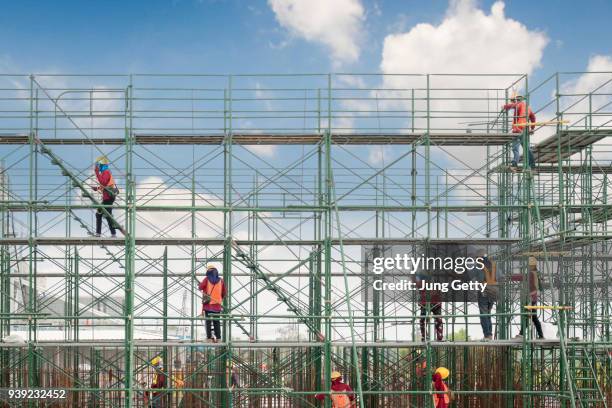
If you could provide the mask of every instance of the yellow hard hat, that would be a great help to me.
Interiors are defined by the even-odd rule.
[[[511,100],[522,99],[523,97],[519,91],[514,90],[511,95],[510,98]]]
[[[440,374],[441,378],[444,379],[448,378],[450,372],[447,368],[443,367],[438,367],[435,372],[436,374]]]
[[[162,359],[159,355],[151,360],[151,364],[155,366],[160,365],[162,363]]]
[[[109,161],[107,157],[105,156],[100,156],[96,159],[96,163],[103,164],[109,164]]]
[[[213,264],[207,264],[206,269],[208,270],[212,269],[216,269],[216,266]]]
[[[529,266],[537,266],[537,259],[535,257],[531,256],[529,258],[528,264],[529,262]]]
[[[331,380],[338,379],[336,378],[341,378],[342,376],[342,374],[341,373],[337,371],[333,371],[331,374]]]

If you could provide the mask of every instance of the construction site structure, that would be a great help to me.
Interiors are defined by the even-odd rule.
[[[612,255],[609,229],[612,207],[608,201],[612,128],[612,72],[557,73],[535,81],[526,75],[504,74],[436,75],[322,74],[194,75],[179,74],[79,75],[0,75],[0,296],[0,389],[65,389],[65,399],[38,401],[1,398],[0,406],[107,407],[146,407],[152,400],[153,359],[161,356],[166,380],[159,407],[331,407],[315,399],[315,394],[330,393],[330,373],[338,370],[354,390],[359,408],[433,407],[431,377],[437,366],[447,367],[455,407],[531,407],[612,408]],[[479,310],[474,301],[442,303],[444,341],[419,336],[419,294],[371,291],[368,255],[391,246],[404,247],[415,253],[446,245],[460,245],[485,252],[498,264],[500,293],[493,313],[494,339],[483,343]],[[219,343],[206,343],[198,285],[210,263],[218,267],[229,291],[220,316],[224,336]],[[543,322],[546,340],[538,340],[532,330],[526,284],[509,279],[515,273],[527,277],[529,256],[537,258],[542,296],[535,310]],[[94,189],[93,163],[99,155],[106,155],[120,191],[111,216]],[[512,113],[500,109],[518,89],[537,116],[535,132],[512,133]],[[510,168],[513,141],[519,136],[524,150],[532,144],[537,166]],[[111,217],[125,234],[95,236],[95,211]],[[241,381],[232,388],[232,369]]]

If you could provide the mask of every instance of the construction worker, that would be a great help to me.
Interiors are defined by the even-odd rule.
[[[437,341],[443,341],[443,322],[441,318],[442,310],[441,296],[439,290],[428,290],[423,287],[423,281],[429,279],[424,275],[418,274],[416,275],[417,288],[419,288],[420,302],[420,313],[421,317],[419,320],[420,327],[421,341],[425,342],[427,338],[427,327],[429,323],[429,317],[426,317],[430,311],[435,316],[434,323],[436,338]]]
[[[448,408],[452,400],[452,393],[444,381],[449,377],[450,372],[447,368],[443,367],[438,367],[432,376],[433,390],[439,392],[432,394],[434,408]]]
[[[354,393],[350,386],[342,381],[342,374],[337,371],[331,372],[331,395],[329,395],[332,403],[332,408],[352,408],[356,407],[356,402]],[[314,397],[322,402],[328,394],[316,394]]]
[[[240,388],[239,372],[238,367],[234,364],[231,365],[230,378],[231,388],[233,389]]]
[[[496,263],[490,259],[484,250],[478,252],[478,258],[481,258],[484,265],[483,269],[474,268],[470,270],[471,279],[486,284],[484,292],[477,290],[477,299],[480,317],[480,323],[483,331],[484,341],[491,341],[493,338],[493,329],[491,317],[492,309],[498,298],[497,273]]]
[[[166,375],[163,371],[163,361],[161,357],[157,356],[151,360],[151,364],[154,368],[154,372],[152,382],[150,388],[153,389],[162,389],[166,387]],[[157,391],[151,393],[151,397],[149,400],[149,408],[159,408],[163,407],[163,399],[164,393]]]
[[[504,111],[514,110],[513,119],[512,133],[517,134],[517,136],[513,141],[512,145],[513,157],[511,164],[511,169],[516,169],[519,161],[519,145],[521,144],[522,136],[527,125],[527,118],[531,124],[536,122],[536,117],[530,107],[528,107],[522,95],[514,91],[509,101],[512,103],[505,104],[501,109]],[[527,153],[529,167],[535,167],[535,160],[530,146]],[[531,125],[529,129],[529,134],[532,134],[535,129],[535,125]],[[525,157],[525,152],[523,152]]]
[[[109,161],[105,156],[101,156],[96,159],[94,167],[95,175],[100,185],[91,187],[93,190],[102,192],[102,204],[107,206],[106,211],[110,214],[112,214],[112,206],[119,192],[111,172],[109,169]],[[103,212],[101,208],[98,208],[96,214],[96,235],[98,238],[101,234]],[[113,238],[116,237],[116,228],[111,217],[107,215],[105,217],[108,222],[109,229]]]
[[[536,306],[538,302],[540,283],[537,268],[537,259],[530,255],[528,262],[528,266],[529,270],[528,274],[529,294],[529,298],[531,306]],[[538,339],[544,339],[542,327],[537,314],[537,310],[530,310],[529,313],[536,329]],[[523,281],[523,274],[515,274],[511,276],[512,281]],[[523,330],[522,326],[520,331],[516,338],[523,338]]]
[[[207,265],[206,277],[199,285],[199,290],[202,291],[202,311],[204,315],[207,341],[215,343],[222,339],[219,315],[222,310],[222,303],[227,294],[225,284],[218,271],[214,265]],[[214,330],[214,339],[213,337]]]

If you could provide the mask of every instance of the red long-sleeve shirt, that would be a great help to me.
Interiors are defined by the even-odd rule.
[[[151,385],[150,388],[155,389],[162,389],[166,387],[166,374],[160,371],[161,372],[155,372],[153,376],[153,380]],[[157,397],[161,393],[159,392],[154,392],[152,393],[153,397]]]
[[[352,389],[349,385],[344,383],[340,380],[336,380],[331,382],[331,391],[337,392],[341,392],[346,393],[348,397],[351,401],[355,401],[355,397]],[[323,400],[330,395],[324,394],[315,394],[315,398],[319,400]]]
[[[527,116],[530,123],[536,123],[536,117],[531,108],[532,107],[527,107],[526,101],[521,101],[519,102],[515,102],[503,105],[503,109],[507,111],[514,108],[514,113],[512,131],[514,133],[522,133],[526,125],[524,125],[527,121]],[[530,127],[532,131],[536,128],[533,124]]]
[[[102,187],[110,187],[114,185],[114,180],[113,180],[111,172],[107,169],[101,172],[96,166],[95,171],[96,177],[98,181]],[[102,188],[103,200],[109,200],[113,198],[106,188]]]
[[[435,391],[448,391],[448,390],[440,374],[435,373],[432,377],[433,382]],[[434,393],[435,408],[447,408],[450,406],[446,402],[444,394],[439,393],[435,394]]]
[[[222,312],[222,305],[218,304],[212,304],[203,305],[203,311],[216,312]],[[221,280],[217,284],[221,284],[221,294],[223,300],[226,297],[227,293],[226,287],[223,279],[219,279]],[[202,282],[201,281],[198,287],[199,291],[204,291],[208,282],[208,278],[204,278]]]

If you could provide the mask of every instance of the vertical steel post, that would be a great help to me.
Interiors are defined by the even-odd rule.
[[[133,79],[130,75],[129,84],[125,94],[126,114],[125,139],[126,159],[126,225],[125,246],[125,296],[124,305],[125,327],[125,389],[125,404],[127,408],[133,407],[134,401],[134,371],[135,367],[134,344],[134,290],[135,268],[135,246],[136,224],[136,198],[135,194],[136,188],[135,176],[133,172],[133,151],[134,137],[132,129],[133,123],[133,105],[134,101],[133,92]]]
[[[233,234],[232,225],[233,221],[232,202],[232,147],[233,143],[232,139],[233,135],[233,77],[231,74],[228,78],[228,127],[224,143],[224,205],[225,209],[224,214],[224,234],[225,240],[223,258],[223,273],[225,280],[228,295],[224,300],[224,309],[230,311],[232,306],[232,244]],[[231,333],[231,319],[223,319],[223,339],[227,344],[226,352],[220,360],[223,373],[225,373],[229,362],[232,358]],[[232,406],[232,392],[223,392],[220,400],[227,404],[226,406]],[[221,375],[221,388],[228,388],[226,375]]]

